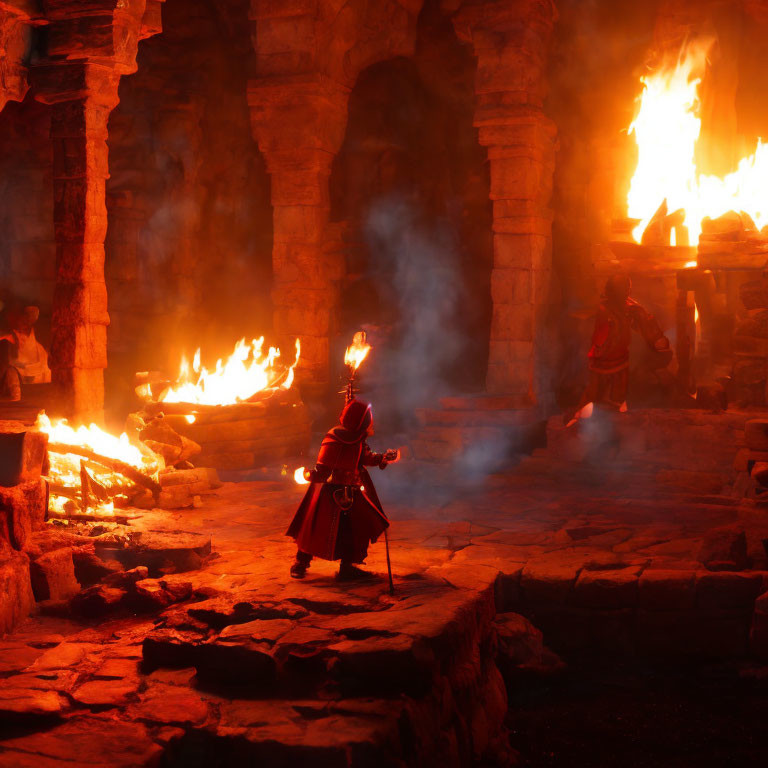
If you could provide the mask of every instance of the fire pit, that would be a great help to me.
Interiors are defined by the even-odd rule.
[[[291,365],[281,365],[280,351],[274,347],[263,353],[263,337],[247,343],[244,339],[237,343],[231,356],[226,360],[218,360],[212,372],[201,365],[200,349],[195,355],[192,365],[183,357],[176,383],[167,382],[160,374],[139,374],[139,394],[145,397],[144,413],[152,419],[163,413],[166,422],[179,435],[198,444],[202,450],[194,459],[194,465],[226,470],[247,470],[276,464],[290,457],[301,456],[308,450],[311,434],[310,418],[294,384],[294,372],[300,356],[300,346],[297,339],[295,356]]]

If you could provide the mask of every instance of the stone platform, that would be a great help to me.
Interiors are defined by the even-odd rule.
[[[212,536],[213,550],[197,570],[143,576],[137,584],[145,595],[176,595],[159,611],[136,616],[132,603],[117,602],[101,620],[86,624],[40,614],[0,641],[0,766],[62,766],[74,764],[113,766],[295,764],[311,761],[332,766],[471,764],[479,760],[508,764],[503,724],[508,686],[524,684],[509,671],[524,667],[548,674],[560,664],[521,613],[544,631],[544,641],[569,663],[586,654],[763,663],[768,655],[768,560],[763,542],[768,536],[768,514],[759,503],[729,494],[727,465],[720,489],[697,492],[687,481],[675,484],[648,460],[635,468],[605,460],[580,473],[580,460],[554,446],[520,465],[515,472],[489,476],[482,488],[414,506],[387,502],[393,491],[383,481],[378,488],[392,519],[390,542],[396,593],[388,594],[383,541],[372,547],[367,566],[378,578],[355,587],[336,582],[334,564],[314,561],[304,582],[287,577],[294,547],[283,534],[303,491],[289,481],[225,484],[197,510],[146,513],[133,524],[157,534],[182,531]],[[700,426],[713,430],[709,444],[724,457],[738,449],[738,427],[659,413],[645,434],[668,434],[696,451]]]

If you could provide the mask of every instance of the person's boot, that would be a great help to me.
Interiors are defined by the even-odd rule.
[[[375,575],[361,569],[348,562],[341,560],[339,571],[336,578],[341,581],[369,580],[375,578]]]
[[[295,560],[290,569],[290,574],[292,578],[300,579],[304,578],[312,560],[312,556],[299,550],[296,555]]]

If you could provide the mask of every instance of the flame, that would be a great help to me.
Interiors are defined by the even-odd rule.
[[[72,428],[64,418],[53,423],[45,413],[41,412],[38,416],[35,424],[36,428],[47,435],[51,443],[86,448],[102,456],[120,461],[133,467],[149,476],[156,474],[163,464],[162,459],[145,447],[143,450],[130,442],[127,434],[123,433],[118,437],[106,432],[94,424]],[[48,477],[53,483],[70,488],[75,492],[81,487],[80,468],[84,458],[75,454],[49,453],[50,468]],[[107,469],[98,467],[93,469],[92,473],[97,482],[108,489],[118,491],[126,482],[122,476]],[[50,502],[51,509],[60,512],[64,512],[68,499],[52,491]],[[115,504],[110,501],[94,505],[103,513],[113,513]]]
[[[372,347],[367,343],[365,331],[360,331],[354,334],[352,345],[346,349],[344,361],[346,365],[350,367],[355,372],[366,358]]]
[[[684,224],[692,244],[697,242],[702,229],[702,220],[706,217],[717,218],[730,211],[747,212],[759,229],[768,223],[768,147],[759,140],[754,154],[743,158],[735,171],[723,177],[700,174],[697,167],[695,152],[701,129],[699,87],[706,70],[707,56],[712,41],[699,41],[684,45],[674,65],[668,64],[640,79],[644,87],[639,100],[639,110],[628,131],[634,136],[638,150],[638,161],[628,194],[628,216],[642,220],[632,234],[638,243],[652,218],[666,198],[669,213],[682,209],[685,213]],[[681,241],[680,233],[672,231],[670,238]]]
[[[279,388],[288,389],[292,385],[301,350],[300,341],[296,338],[294,362],[288,367],[276,365],[281,353],[278,348],[270,347],[267,353],[263,353],[264,336],[247,343],[244,338],[238,341],[230,358],[217,360],[214,371],[210,371],[201,365],[201,349],[196,350],[191,367],[185,355],[181,361],[177,383],[162,394],[159,398],[161,402],[209,405],[229,405],[248,400],[261,391]]]
[[[305,485],[309,484],[309,480],[304,477],[305,467],[302,466],[296,469],[294,473],[294,478],[295,482],[299,485]]]

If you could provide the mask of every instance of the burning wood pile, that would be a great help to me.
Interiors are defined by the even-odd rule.
[[[161,488],[157,475],[164,466],[162,458],[140,442],[131,443],[126,432],[117,438],[94,425],[73,429],[63,420],[54,423],[42,412],[37,419],[36,428],[48,436],[48,466],[46,472],[49,490],[49,514],[53,517],[79,519],[113,515],[117,507],[135,506],[136,497],[148,494],[155,499],[159,499]]]
[[[220,485],[215,469],[193,467],[187,460],[200,451],[199,446],[175,433],[162,419],[154,419],[147,423],[136,414],[128,418],[129,429],[117,437],[92,424],[74,429],[64,420],[52,421],[42,412],[38,417],[35,428],[48,437],[46,473],[49,492],[49,517],[69,520],[118,519],[127,518],[126,508],[157,508],[171,509],[192,506],[197,496]]]
[[[634,139],[637,150],[637,162],[626,199],[628,218],[614,223],[617,239],[644,246],[650,259],[656,257],[667,263],[675,258],[670,254],[662,255],[661,251],[675,246],[684,260],[695,259],[702,268],[750,268],[762,266],[768,255],[768,208],[763,204],[768,198],[768,146],[758,140],[753,153],[742,157],[731,173],[720,175],[702,173],[699,155],[702,123],[701,86],[707,76],[708,58],[713,42],[710,38],[688,41],[675,56],[666,56],[659,65],[641,79],[643,89],[638,99],[638,109],[628,132]],[[614,250],[622,262],[641,256],[614,242]]]
[[[199,348],[191,364],[183,357],[176,382],[157,372],[137,373],[137,393],[146,401],[141,415],[148,423],[169,428],[181,438],[180,448],[183,453],[190,443],[200,448],[194,464],[225,470],[247,470],[276,463],[284,459],[302,454],[307,450],[311,436],[309,416],[294,384],[295,369],[300,359],[300,343],[295,341],[295,356],[290,364],[282,364],[280,350],[272,346],[265,353],[263,336],[248,343],[243,339],[237,343],[231,356],[225,360],[219,359],[212,371],[203,366]],[[154,448],[155,437],[146,432],[142,437]]]

